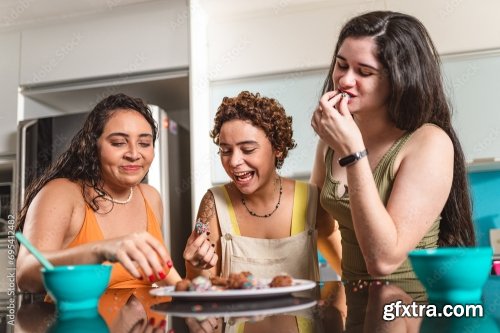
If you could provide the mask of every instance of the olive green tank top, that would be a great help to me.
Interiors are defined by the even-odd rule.
[[[333,150],[329,148],[325,157],[326,167],[326,175],[320,197],[320,201],[323,208],[328,212],[338,221],[342,239],[342,269],[343,273],[342,278],[346,280],[375,279],[394,280],[392,279],[417,280],[410,263],[407,258],[395,272],[388,276],[380,277],[373,277],[368,274],[365,262],[354,230],[350,208],[349,194],[347,189],[340,198],[337,194],[337,189],[340,185],[339,181],[335,180],[331,170],[333,154]],[[407,133],[398,139],[382,158],[376,167],[373,173],[374,179],[381,199],[384,205],[386,205],[390,196],[394,181],[394,175],[393,168],[396,157],[404,145],[410,138],[412,133]],[[435,221],[430,229],[420,242],[418,243],[417,248],[433,248],[437,247],[440,219],[440,215]],[[421,289],[419,285],[416,289]]]

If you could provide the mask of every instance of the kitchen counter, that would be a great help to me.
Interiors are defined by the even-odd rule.
[[[99,316],[91,315],[83,318],[63,319],[57,317],[54,305],[43,301],[43,295],[33,294],[19,294],[20,305],[15,316],[15,332],[200,332],[244,332],[289,332],[487,332],[492,333],[500,331],[500,277],[492,276],[485,286],[483,308],[486,315],[482,318],[450,318],[412,317],[415,312],[408,307],[404,310],[402,304],[411,305],[414,299],[420,299],[426,295],[408,294],[405,290],[405,281],[382,282],[376,281],[319,282],[314,289],[292,295],[270,298],[258,298],[251,300],[232,299],[213,301],[173,301],[168,297],[158,297],[149,295],[149,288],[139,289],[122,289],[108,290],[99,301]],[[419,301],[411,306],[415,308],[428,303]],[[406,315],[397,317],[396,310],[399,303],[399,313]],[[7,325],[7,332],[12,332],[14,328]]]

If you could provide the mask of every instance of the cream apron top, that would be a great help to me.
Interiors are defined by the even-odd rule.
[[[278,239],[264,239],[241,236],[232,203],[224,186],[218,186],[210,189],[214,196],[221,234],[222,259],[221,266],[221,275],[226,277],[232,272],[250,271],[255,277],[270,278],[285,272],[294,278],[311,280],[315,281],[319,280],[319,272],[316,241],[317,233],[315,228],[318,191],[315,186],[302,182],[296,181],[295,186],[291,233],[290,237]]]

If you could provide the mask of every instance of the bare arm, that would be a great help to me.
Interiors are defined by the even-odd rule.
[[[395,179],[390,197],[385,207],[381,200],[373,176],[368,158],[364,158],[352,165],[346,167],[347,181],[349,188],[350,205],[355,233],[365,260],[369,274],[373,276],[381,276],[390,274],[396,270],[407,257],[407,253],[415,247],[429,229],[442,210],[449,194],[453,175],[453,147],[450,139],[445,132],[434,126],[424,126],[415,132],[399,154],[394,168]],[[341,100],[341,95],[334,92],[327,92],[320,100],[321,110],[316,110],[311,123],[317,134],[341,156],[345,156],[353,152],[364,150],[365,144],[362,135],[347,106],[347,97]],[[371,142],[374,146],[377,142]]]
[[[146,231],[134,233],[126,236],[89,243],[66,249],[81,228],[85,213],[82,209],[81,189],[78,185],[65,179],[57,179],[48,183],[37,195],[29,207],[25,222],[23,233],[54,265],[94,264],[106,261],[119,262],[136,278],[142,278],[142,275],[159,277],[159,272],[165,271],[161,262],[166,263],[170,258],[163,244]],[[44,291],[40,270],[40,263],[21,245],[16,264],[17,270],[17,282],[20,289],[33,292]]]
[[[317,220],[318,230],[318,248],[329,264],[336,272],[340,276],[342,276],[341,262],[342,258],[342,254],[341,237],[337,222],[318,204]]]
[[[186,270],[187,278],[192,279],[199,275],[210,276],[219,276],[221,269],[221,264],[219,258],[221,256],[220,241],[220,232],[213,194],[208,190],[202,199],[196,218],[209,225],[209,234],[206,233],[198,235],[194,229],[187,242],[184,252],[184,258],[186,262]]]
[[[444,207],[451,188],[453,173],[453,147],[450,139],[442,130],[432,126],[425,126],[414,133],[412,139],[401,153],[402,158],[386,208],[379,197],[367,159],[361,160],[357,163],[347,168],[347,176],[350,192],[351,211],[355,231],[370,274],[374,276],[387,275],[393,272],[407,257],[407,253],[415,247],[429,229]]]
[[[342,253],[340,232],[338,228],[338,223],[322,208],[320,203],[318,202],[317,214],[316,215],[317,219],[316,222],[318,230],[318,248],[329,264],[336,272],[340,277],[342,274],[341,265]],[[317,147],[315,159],[311,175],[310,182],[318,187],[320,193],[324,182],[326,174],[325,157],[328,146],[321,140],[319,140]]]
[[[77,248],[61,250],[68,241],[66,236],[72,227],[72,222],[78,218],[78,195],[82,197],[78,192],[78,186],[66,180],[55,180],[46,185],[37,195],[30,206],[26,218],[23,233],[32,243],[39,250],[55,265],[90,263],[97,263],[101,261],[100,255],[94,250],[94,244],[90,244]],[[21,245],[16,263],[17,269],[17,281],[20,289],[35,292],[44,290],[40,272],[41,264]]]

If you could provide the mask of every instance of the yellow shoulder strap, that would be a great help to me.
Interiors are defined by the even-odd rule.
[[[295,181],[295,189],[293,207],[292,219],[291,232],[291,236],[295,235],[304,231],[307,224],[307,214],[308,192],[308,184],[304,182],[299,181]]]
[[[241,235],[237,221],[233,206],[230,197],[224,185],[223,187],[224,196],[225,198],[227,207],[231,223],[232,230],[235,235]]]
[[[305,318],[300,316],[296,316],[296,320],[298,329],[298,332],[303,333],[308,333],[313,332],[313,329],[314,327],[312,322],[311,319]]]

